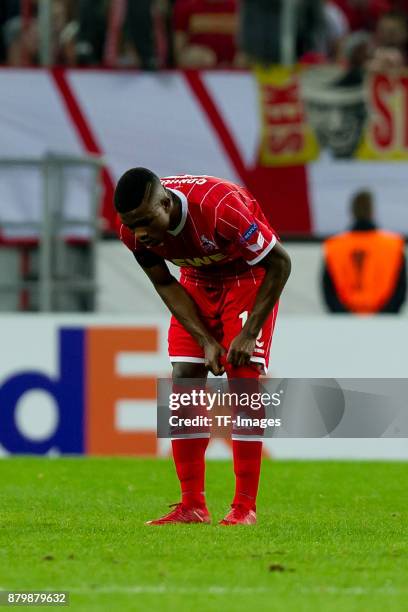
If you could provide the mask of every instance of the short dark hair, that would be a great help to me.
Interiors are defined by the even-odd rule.
[[[140,167],[129,169],[122,175],[117,184],[114,196],[114,204],[117,211],[121,213],[125,213],[138,207],[143,201],[146,195],[148,187],[152,187],[160,180],[153,172],[146,168]]]
[[[363,190],[354,194],[351,201],[351,208],[354,219],[358,221],[365,220],[371,220],[373,213],[373,194],[368,190]]]

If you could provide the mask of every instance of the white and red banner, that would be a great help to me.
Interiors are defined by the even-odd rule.
[[[343,229],[348,223],[348,202],[354,191],[369,187],[376,196],[379,222],[387,228],[408,233],[408,216],[406,206],[406,161],[408,154],[407,129],[406,82],[403,77],[385,80],[379,77],[373,82],[372,113],[367,140],[359,142],[358,154],[351,160],[341,156],[319,143],[318,128],[312,119],[324,115],[313,97],[314,88],[305,81],[306,107],[298,100],[299,85],[292,75],[263,75],[263,83],[251,74],[243,72],[177,72],[150,74],[127,71],[2,69],[0,73],[0,157],[40,157],[49,152],[80,155],[89,153],[103,155],[105,159],[103,215],[111,227],[114,215],[112,200],[115,181],[130,166],[145,165],[162,176],[183,173],[221,176],[245,185],[252,191],[279,232],[322,235]],[[23,219],[35,215],[41,206],[41,189],[25,177],[24,171],[20,170],[18,185],[10,184],[11,171],[0,165],[0,219]],[[338,109],[325,109],[326,116],[330,115],[330,125],[336,125]],[[345,106],[353,105],[353,92],[342,93]],[[331,93],[319,95],[318,102],[324,101]],[[383,150],[374,147],[381,142]],[[312,131],[306,118],[311,118]]]

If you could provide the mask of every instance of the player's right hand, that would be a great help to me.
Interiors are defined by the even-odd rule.
[[[225,350],[215,339],[204,346],[205,362],[205,367],[216,376],[220,376],[223,375],[225,370],[223,365],[221,363],[221,356],[227,352]]]

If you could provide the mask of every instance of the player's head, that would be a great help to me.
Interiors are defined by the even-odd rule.
[[[363,190],[365,191],[360,191],[355,194],[354,195],[351,202],[351,210],[354,221],[358,222],[363,221],[373,222],[373,197],[371,192],[367,190]]]
[[[123,224],[134,232],[138,240],[148,246],[155,246],[162,242],[170,225],[170,216],[173,206],[172,199],[155,174],[146,168],[139,167],[130,169],[122,175],[117,184],[114,197],[115,207]]]

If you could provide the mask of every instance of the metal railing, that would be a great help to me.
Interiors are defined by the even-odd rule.
[[[38,219],[13,221],[2,218],[0,207],[0,231],[7,233],[11,231],[19,233],[28,231],[38,242],[38,272],[36,280],[18,279],[13,281],[0,279],[0,292],[14,292],[29,291],[37,294],[38,310],[44,312],[59,310],[57,296],[62,292],[66,294],[71,292],[87,294],[93,303],[97,289],[95,281],[96,275],[96,246],[99,235],[99,213],[101,174],[104,163],[101,158],[90,156],[77,157],[68,155],[48,154],[41,159],[23,158],[0,158],[0,170],[15,168],[20,169],[23,177],[24,169],[38,170],[42,179],[42,193],[41,212]],[[86,169],[90,172],[89,187],[89,204],[86,218],[67,217],[65,208],[68,179],[65,172],[69,169]],[[86,258],[80,274],[69,273],[68,257],[70,232],[75,236],[80,231],[84,237],[82,241],[86,246],[85,252]]]

